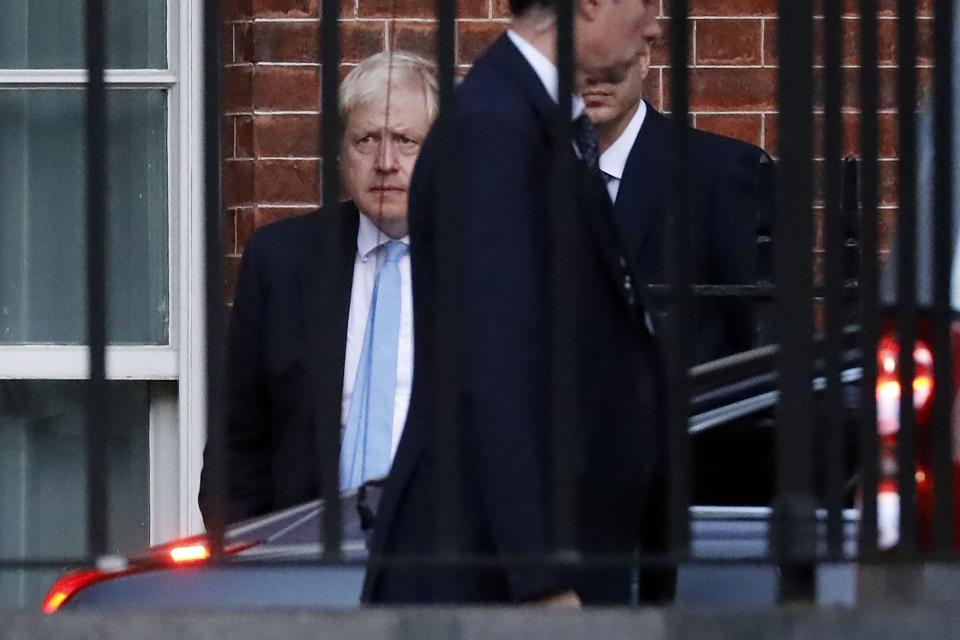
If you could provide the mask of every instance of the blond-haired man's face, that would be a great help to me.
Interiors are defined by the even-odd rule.
[[[426,98],[421,91],[395,86],[389,95],[389,114],[384,100],[357,106],[346,118],[341,160],[345,191],[351,197],[361,213],[366,216],[388,235],[398,239],[408,233],[407,211],[408,191],[414,166],[430,124]]]

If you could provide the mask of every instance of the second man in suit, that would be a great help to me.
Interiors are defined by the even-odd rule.
[[[614,216],[642,284],[666,282],[667,206],[668,162],[675,129],[672,123],[643,99],[644,82],[649,71],[652,49],[662,36],[658,21],[650,21],[644,34],[645,48],[620,83],[587,74],[583,79],[586,110],[597,126],[601,154],[599,164],[614,207]],[[756,244],[759,163],[766,154],[759,148],[746,142],[687,128],[688,153],[687,178],[691,225],[688,230],[693,247],[690,257],[697,284],[753,285],[757,279]],[[726,298],[700,298],[694,308],[693,343],[695,361],[703,362],[753,348],[754,320],[749,299]],[[643,530],[642,551],[661,554],[668,549],[665,488],[653,492],[659,499],[648,501],[647,520],[653,524]],[[639,595],[644,602],[663,602],[673,599],[676,575],[672,569],[648,568],[640,574]],[[669,313],[667,301],[649,295],[653,331],[661,335],[669,325],[665,320]]]
[[[649,71],[651,48],[661,36],[659,24],[651,21],[645,34],[645,49],[623,80],[615,83],[601,76],[584,76],[586,111],[597,126],[601,152],[600,164],[614,207],[614,214],[643,284],[666,283],[668,162],[675,129],[671,121],[642,98],[644,82]],[[767,155],[759,147],[736,139],[687,128],[688,158],[686,169],[691,225],[687,230],[692,244],[690,256],[696,284],[705,285],[749,285],[757,283],[757,223],[759,162]],[[754,347],[754,320],[749,299],[730,297],[699,297],[694,308],[693,344],[695,361],[704,362]],[[666,301],[657,301],[654,325],[664,326]]]

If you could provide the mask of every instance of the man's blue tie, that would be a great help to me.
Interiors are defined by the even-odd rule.
[[[355,488],[367,480],[386,476],[391,466],[392,430],[394,410],[401,299],[401,278],[398,262],[408,250],[407,245],[399,241],[389,241],[383,247],[384,261],[377,274],[365,335],[341,448],[340,463],[340,479],[341,489]]]

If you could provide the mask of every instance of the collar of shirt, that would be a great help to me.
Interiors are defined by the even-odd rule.
[[[555,65],[545,56],[531,44],[513,30],[508,30],[507,35],[536,73],[550,96],[555,102],[559,103],[559,74]],[[575,119],[582,114],[586,106],[581,96],[574,94],[571,99],[572,112],[571,119]]]
[[[381,230],[365,215],[361,214],[357,239],[358,255],[362,262],[366,262],[374,251],[380,246],[394,239]],[[405,236],[398,240],[409,245],[409,236]]]
[[[646,101],[641,100],[638,107],[625,129],[610,147],[601,154],[599,161],[600,168],[603,173],[617,180],[621,180],[628,157],[643,124],[647,111]]]

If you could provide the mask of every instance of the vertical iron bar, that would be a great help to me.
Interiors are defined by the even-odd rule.
[[[898,0],[898,85],[899,187],[898,191],[899,207],[897,221],[897,319],[900,350],[899,359],[900,408],[897,441],[898,467],[898,485],[900,501],[900,552],[908,555],[917,552],[916,457],[917,453],[913,385],[915,369],[913,355],[916,337],[916,250],[917,246],[916,197],[916,0]]]
[[[578,429],[579,403],[577,378],[579,374],[576,354],[580,273],[570,267],[577,261],[569,259],[576,247],[572,222],[574,218],[573,168],[570,152],[571,128],[574,58],[574,10],[572,0],[559,0],[557,4],[557,64],[559,76],[559,109],[554,126],[553,186],[550,204],[550,260],[551,272],[549,277],[551,312],[551,427],[550,450],[551,508],[554,519],[554,547],[560,553],[572,551],[575,545],[576,490],[570,470],[574,459],[573,447]]]
[[[215,0],[205,0],[203,7],[203,52],[204,104],[203,111],[204,133],[204,232],[205,267],[206,367],[207,426],[212,503],[214,508],[208,530],[212,556],[216,559],[223,558],[223,534],[227,519],[226,462],[226,447],[223,402],[223,339],[225,318],[221,220],[221,147],[222,143],[221,120],[221,29],[219,3]]]
[[[669,156],[669,224],[666,251],[670,288],[670,312],[671,316],[667,365],[668,394],[667,403],[669,522],[672,554],[679,559],[688,555],[690,541],[688,404],[689,386],[688,373],[691,362],[692,310],[692,288],[693,282],[690,239],[691,227],[687,186],[689,101],[688,76],[688,0],[674,0],[670,6],[670,88],[672,117],[674,125]]]
[[[453,135],[454,113],[456,0],[436,0],[438,24],[436,36],[439,99],[440,111],[433,129],[446,158],[439,168],[443,175],[439,182],[439,210],[444,213],[433,221],[440,240],[436,243],[437,281],[438,289],[435,328],[435,352],[436,376],[434,383],[435,421],[435,440],[443,452],[437,466],[437,530],[442,535],[437,542],[440,555],[452,559],[456,537],[455,531],[462,503],[460,475],[464,473],[461,454],[461,422],[459,414],[461,383],[459,348],[461,312],[459,298],[462,287],[462,270],[459,263],[461,253],[460,214],[457,208],[458,160]]]
[[[106,553],[108,536],[107,525],[108,504],[106,458],[104,443],[107,438],[108,389],[106,380],[107,284],[106,261],[108,227],[107,212],[107,160],[108,140],[105,70],[106,61],[105,12],[104,0],[87,0],[85,7],[85,40],[88,81],[86,96],[86,125],[85,129],[87,185],[86,190],[87,327],[89,350],[89,371],[86,426],[87,486],[87,542],[89,555],[94,558]]]
[[[781,353],[779,372],[780,401],[777,410],[778,433],[777,446],[778,492],[775,503],[771,545],[781,562],[780,602],[809,601],[814,598],[814,520],[815,514],[812,441],[810,435],[813,419],[812,371],[813,295],[812,251],[813,247],[812,191],[813,181],[812,153],[813,35],[812,0],[779,0],[778,7],[780,145],[779,152],[782,167],[774,246],[777,289],[776,317]]]
[[[863,374],[860,387],[860,427],[859,438],[862,503],[860,528],[859,553],[864,558],[875,556],[878,548],[877,499],[879,464],[875,385],[877,380],[878,310],[878,266],[877,262],[878,218],[878,39],[877,0],[860,0],[861,25],[860,44],[861,75],[860,80],[862,166],[861,187],[862,210],[861,225],[860,273],[859,278],[861,343]]]
[[[339,218],[336,214],[340,196],[340,184],[339,157],[341,137],[341,124],[339,114],[339,72],[341,59],[339,21],[341,0],[323,0],[320,33],[322,52],[321,68],[322,156],[322,204],[327,214]],[[337,422],[330,425],[322,425],[318,432],[318,459],[324,506],[321,531],[323,555],[324,559],[334,561],[340,559],[341,549],[342,527],[339,494],[339,478],[340,426]],[[342,256],[333,256],[334,264],[342,264]]]
[[[932,449],[935,493],[934,514],[934,545],[937,552],[948,553],[953,549],[954,529],[954,481],[952,461],[953,444],[951,439],[952,393],[953,366],[951,350],[951,253],[955,230],[953,224],[955,212],[953,177],[955,152],[954,143],[954,89],[953,85],[955,9],[953,2],[936,2],[935,7],[934,37],[935,57],[934,80],[934,200],[933,213],[934,263],[932,307],[932,343],[934,358],[934,381]]]
[[[823,132],[825,197],[825,217],[826,285],[825,372],[827,384],[824,408],[825,478],[825,495],[828,519],[827,534],[828,554],[838,560],[842,552],[842,528],[844,443],[841,374],[842,331],[845,318],[843,288],[846,275],[844,266],[845,228],[841,199],[843,171],[842,158],[843,123],[842,118],[842,19],[843,7],[841,2],[825,2],[824,7],[825,17],[824,26],[825,58],[824,81],[824,128]]]

